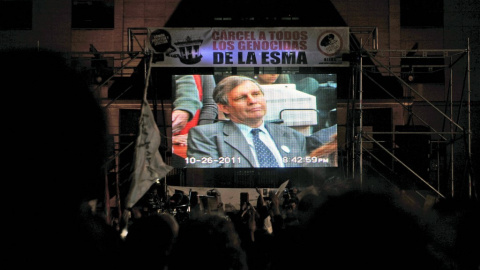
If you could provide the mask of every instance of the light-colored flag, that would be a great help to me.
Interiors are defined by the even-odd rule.
[[[277,190],[275,195],[278,197],[282,194],[289,182],[289,180],[287,180],[281,184]]]
[[[132,180],[129,192],[126,201],[126,207],[129,208],[133,207],[144,195],[156,181],[166,176],[174,167],[165,164],[158,150],[161,141],[160,134],[153,115],[145,95],[143,100],[139,128],[139,133],[136,141],[134,159],[134,171],[132,175]]]

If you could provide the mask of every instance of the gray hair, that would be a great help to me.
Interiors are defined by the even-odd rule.
[[[245,82],[249,81],[253,83],[258,86],[258,87],[262,92],[263,94],[263,90],[260,84],[254,79],[249,77],[243,76],[233,75],[235,76],[230,76],[223,79],[217,84],[213,92],[213,98],[216,103],[225,105],[229,105],[227,94],[230,92],[236,87],[244,83]]]

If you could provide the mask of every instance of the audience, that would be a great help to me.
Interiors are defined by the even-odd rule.
[[[371,269],[448,269],[457,270],[478,269],[478,260],[475,254],[478,250],[478,204],[451,204],[447,201],[441,201],[434,206],[431,216],[420,214],[414,209],[410,209],[399,197],[400,193],[380,188],[364,192],[341,178],[319,187],[296,188],[292,187],[278,193],[271,191],[265,198],[259,188],[256,206],[246,202],[237,212],[227,216],[214,215],[197,213],[180,224],[179,236],[168,259],[169,264],[168,269],[185,269],[193,267],[205,267],[223,269],[286,269],[310,267],[313,263],[324,269],[366,268]],[[229,247],[222,252],[219,247]]]
[[[160,213],[142,217],[133,223],[129,228],[123,246],[124,258],[131,258],[124,263],[128,265],[132,268],[157,269],[167,269],[168,261],[169,256],[179,232],[179,225],[173,215],[166,213]]]
[[[346,269],[357,268],[380,269],[409,269],[478,270],[479,216],[479,208],[476,202],[452,200],[437,201],[431,211],[419,212],[403,202],[401,193],[381,187],[364,191],[345,180],[335,179],[319,187],[309,187],[303,188],[291,187],[282,192],[271,190],[267,197],[257,188],[258,197],[256,205],[245,202],[237,212],[224,216],[201,211],[191,212],[190,218],[182,221],[178,228],[178,236],[172,246],[171,253],[160,252],[152,245],[163,236],[171,240],[169,230],[164,235],[165,227],[159,226],[141,230],[143,238],[128,254],[133,257],[151,260],[149,266],[173,270],[197,267],[220,269],[259,269],[266,270],[298,269],[315,266],[324,269]]]
[[[480,202],[477,200],[457,198],[450,198],[437,201],[427,215],[426,225],[435,240],[434,252],[438,257],[443,259],[445,265],[450,265],[459,270],[476,270],[480,269]]]
[[[327,269],[432,269],[445,269],[440,260],[434,256],[430,249],[433,240],[428,235],[418,218],[398,203],[394,195],[387,192],[376,193],[368,191],[351,190],[340,194],[330,196],[318,207],[305,225],[302,232],[300,244],[296,246],[293,256],[299,258],[300,266],[306,267],[311,264],[314,257],[320,268]]]
[[[270,191],[267,197],[257,188],[258,196],[256,206],[245,202],[238,211],[227,216],[213,215],[206,212],[195,214],[180,224],[178,240],[173,245],[172,254],[168,259],[168,269],[185,269],[193,267],[205,267],[219,269],[260,269],[265,270],[302,268],[311,267],[313,263],[324,269],[346,269],[357,268],[380,269],[403,269],[478,270],[479,263],[478,256],[479,230],[479,210],[477,202],[440,201],[434,205],[432,211],[420,213],[403,202],[399,192],[381,187],[364,191],[348,181],[337,178],[325,182],[322,186],[301,188],[291,187],[282,192]],[[223,251],[218,247],[227,247]]]
[[[239,237],[231,220],[216,214],[206,214],[196,219],[191,219],[181,224],[177,240],[173,247],[168,268],[169,270],[188,269],[233,270],[247,270],[246,256],[244,250],[242,249]]]

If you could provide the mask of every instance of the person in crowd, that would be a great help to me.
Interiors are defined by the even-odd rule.
[[[257,188],[258,197],[256,206],[244,204],[233,220],[234,221],[242,243],[242,246],[246,252],[249,269],[276,269],[278,263],[282,264],[286,258],[292,259],[292,249],[295,249],[297,245],[301,245],[301,231],[305,222],[310,218],[311,214],[308,214],[320,204],[320,198],[313,187],[300,192],[296,187],[292,187],[289,191],[290,196],[285,196],[284,192],[277,192],[273,190],[269,192],[268,197],[264,197],[262,192]],[[295,212],[286,201],[297,203],[296,197],[298,200],[298,205],[299,209]],[[293,257],[292,263],[303,257]],[[300,198],[296,194],[307,193]],[[302,212],[302,218],[298,213]]]
[[[257,188],[259,195],[256,206],[246,202],[244,202],[237,214],[232,219],[235,225],[241,241],[241,245],[246,254],[248,267],[249,270],[258,269],[270,269],[270,266],[274,251],[273,247],[274,241],[273,229],[271,225],[269,214],[269,204],[263,200],[263,196]]]
[[[272,234],[273,232],[272,221],[273,215],[271,215],[271,201],[266,201],[262,193],[259,188],[256,188],[256,189],[258,196],[257,201],[256,210],[259,216],[258,219],[258,226],[259,230],[260,230],[267,234]]]
[[[230,219],[216,214],[204,214],[195,219],[191,219],[180,224],[179,233],[171,253],[168,268],[170,270],[189,269],[200,269],[223,270],[227,269],[232,270],[248,270],[245,251],[242,249],[240,239],[233,223]]]
[[[292,226],[299,225],[298,214],[298,208],[297,210],[298,205],[298,201],[293,198],[287,198],[289,199],[284,199],[284,203],[283,207],[284,211],[284,215],[283,219],[286,226]]]
[[[11,202],[15,205],[7,215],[9,219],[7,240],[8,252],[13,254],[4,256],[13,259],[16,267],[22,267],[23,263],[34,263],[35,267],[64,268],[71,262],[78,268],[97,266],[99,267],[114,266],[118,261],[120,238],[115,228],[106,220],[105,213],[97,209],[105,199],[105,165],[110,151],[105,114],[89,85],[85,76],[75,69],[65,54],[41,48],[13,48],[0,51],[0,56],[2,63],[2,77],[9,81],[13,87],[3,98],[12,102],[11,114],[4,122],[8,131],[4,138],[11,146],[6,147],[8,159],[14,162],[5,165],[16,175],[8,180],[4,190],[12,194],[19,193],[22,198],[13,196]],[[16,260],[25,257],[29,260]]]
[[[213,97],[219,109],[228,117],[229,121],[224,121],[212,124],[193,127],[189,132],[187,154],[189,161],[186,167],[206,167],[210,168],[217,167],[231,168],[268,167],[301,167],[304,163],[296,163],[294,158],[308,156],[306,139],[304,135],[288,127],[267,122],[263,119],[266,113],[266,103],[261,86],[253,79],[243,76],[230,76],[220,81],[214,90]],[[264,165],[260,163],[267,153],[272,157],[269,164]],[[259,149],[261,143],[257,143],[256,134],[263,143],[263,149]],[[260,154],[256,153],[261,150]]]
[[[352,189],[337,195],[328,196],[315,210],[301,230],[300,241],[285,244],[290,245],[291,256],[295,258],[306,258],[290,262],[275,260],[274,269],[291,269],[291,267],[301,268],[310,266],[314,257],[318,267],[324,269],[350,269],[354,268],[377,269],[406,269],[410,268],[427,269],[445,269],[441,261],[434,256],[429,248],[433,240],[425,229],[420,220],[413,212],[400,204],[395,194],[385,191],[364,191]]]
[[[136,267],[147,269],[167,269],[169,256],[176,238],[179,232],[179,225],[174,216],[168,213],[160,213],[142,217],[134,222],[129,228],[122,247],[123,249],[124,258],[130,258],[124,261],[124,265],[129,268]]]
[[[450,269],[467,270],[474,270],[480,269],[480,244],[480,200],[473,198],[446,198],[435,201],[430,210],[425,213],[426,219],[426,226],[434,239],[436,244],[433,248],[434,252],[438,258],[442,259],[445,265],[451,266]]]

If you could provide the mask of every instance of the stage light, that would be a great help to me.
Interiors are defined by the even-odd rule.
[[[413,74],[414,73],[409,73],[407,77],[407,79],[409,82],[413,82],[415,78]]]

